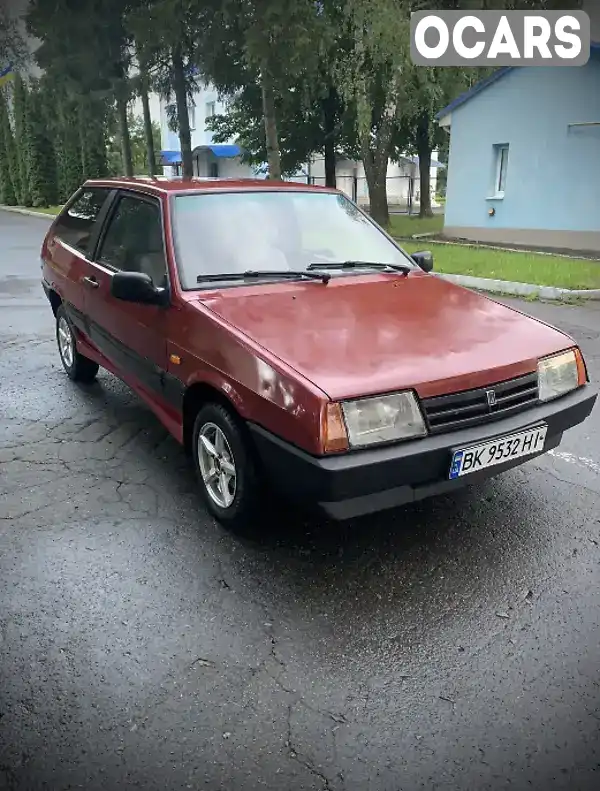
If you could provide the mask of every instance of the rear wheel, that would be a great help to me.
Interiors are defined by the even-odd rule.
[[[63,305],[61,305],[56,312],[56,336],[60,357],[64,368],[67,374],[72,380],[87,383],[94,381],[99,369],[99,364],[80,354],[77,350],[74,332]]]
[[[244,531],[252,527],[257,514],[260,497],[259,490],[259,478],[251,446],[242,427],[228,409],[218,404],[210,403],[201,408],[194,423],[192,448],[196,470],[203,498],[209,512],[225,526],[235,531]]]

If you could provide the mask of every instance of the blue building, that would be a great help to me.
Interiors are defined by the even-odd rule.
[[[593,44],[588,64],[582,67],[524,67],[500,69],[459,97],[437,115],[438,123],[450,131],[450,141],[444,234],[450,237],[486,242],[592,251],[600,251],[600,45]]]

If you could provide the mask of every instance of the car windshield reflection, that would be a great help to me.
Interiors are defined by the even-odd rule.
[[[415,265],[355,204],[339,193],[302,190],[262,189],[231,192],[178,195],[174,198],[172,217],[177,262],[183,289],[196,289],[202,287],[202,275],[213,282],[220,273],[242,273],[248,271],[276,272],[313,270],[320,264],[334,264],[351,260],[373,262],[379,265],[415,269]],[[330,272],[334,276],[344,276],[352,273],[341,269]]]

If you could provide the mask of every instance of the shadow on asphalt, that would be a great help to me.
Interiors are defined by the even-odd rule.
[[[425,569],[443,566],[457,575],[492,576],[494,566],[501,575],[503,565],[513,573],[520,560],[525,561],[545,537],[535,532],[536,515],[544,510],[534,487],[528,484],[527,466],[482,484],[385,512],[342,523],[331,521],[306,513],[273,497],[266,502],[259,522],[244,536],[233,535],[210,518],[204,508],[198,489],[192,464],[181,447],[162,427],[146,406],[137,399],[131,400],[126,388],[116,388],[102,375],[100,381],[81,389],[84,399],[96,402],[95,410],[111,412],[111,416],[135,422],[140,431],[136,447],[140,467],[147,467],[163,481],[165,493],[174,498],[181,497],[198,509],[198,540],[212,544],[220,540],[246,548],[245,557],[264,558],[266,572],[272,577],[278,567],[285,570],[286,585],[293,584],[297,575],[298,595],[306,596],[308,579],[320,580],[325,574],[334,576],[359,591],[363,579],[374,572],[384,588],[386,574],[402,575],[407,586],[422,586],[428,575]],[[379,583],[370,578],[368,585],[377,588]]]

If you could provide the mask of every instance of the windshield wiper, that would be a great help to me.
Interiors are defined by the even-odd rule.
[[[407,275],[414,269],[407,265],[383,263],[379,262],[359,261],[345,261],[343,262],[324,262],[312,263],[308,266],[308,270],[325,269],[347,269],[370,268],[385,271],[396,271]]]
[[[199,275],[196,282],[199,284],[208,281],[242,280],[251,279],[269,278],[290,279],[302,279],[319,280],[326,285],[332,277],[325,273],[320,273],[303,270],[283,270],[279,271],[267,270],[248,270],[243,272],[213,274]]]

